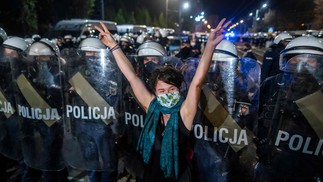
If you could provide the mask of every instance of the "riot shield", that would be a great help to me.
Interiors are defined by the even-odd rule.
[[[261,68],[260,64],[255,60],[254,59],[245,57],[246,58],[240,58],[239,60],[240,66],[239,64],[240,71],[244,80],[246,80],[247,85],[248,97],[250,101],[251,99],[254,103],[258,103],[259,98],[254,94],[259,91],[260,85],[260,80]],[[258,110],[258,104],[253,104],[252,106],[254,110]]]
[[[17,88],[16,92],[17,113],[21,121],[21,138],[23,157],[25,163],[29,167],[42,170],[57,171],[62,170],[65,166],[65,164],[61,152],[63,141],[63,104],[61,80],[63,76],[60,71],[60,59],[55,55],[29,55],[27,59],[23,61],[17,61],[12,67],[12,75]],[[49,48],[45,44],[43,47]]]
[[[252,181],[254,174],[254,167],[256,163],[255,146],[253,143],[253,133],[257,111],[252,109],[254,97],[249,96],[251,91],[248,88],[247,83],[252,81],[240,71],[238,58],[225,58],[228,60],[213,60],[207,76],[205,84],[202,90],[200,105],[194,121],[194,126],[193,130],[195,141],[193,165],[196,172],[195,175],[197,181]]]
[[[6,53],[4,48],[0,58],[0,153],[9,158],[16,160],[20,160],[22,157],[20,138],[20,132],[19,117],[17,116],[17,112],[15,98],[15,86],[12,78],[11,69],[11,63],[22,61],[22,55],[18,55],[15,51],[16,55],[12,55],[13,53]]]
[[[121,74],[112,56],[108,54],[107,50],[102,49],[95,52],[90,52],[78,51],[78,57],[65,58],[67,63],[64,67],[66,78],[63,82],[65,86],[64,90],[65,100],[65,131],[63,153],[66,161],[68,165],[79,170],[104,171],[112,172],[117,170],[117,163],[118,163],[116,142],[119,137],[122,127],[118,121],[121,114],[120,106],[121,90]]]
[[[260,89],[260,100],[259,109],[260,113],[258,123],[258,140],[257,151],[259,158],[259,162],[256,181],[282,181],[286,180],[297,181],[320,181],[323,176],[323,166],[322,145],[323,137],[322,133],[323,121],[322,109],[323,97],[322,91],[323,71],[322,55],[308,54],[293,54],[287,55],[281,59],[281,69],[283,72],[264,81]]]
[[[190,58],[185,61],[180,68],[183,74],[185,83],[185,87],[182,87],[181,90],[185,95],[188,90],[189,86],[194,76],[199,62],[199,58]]]

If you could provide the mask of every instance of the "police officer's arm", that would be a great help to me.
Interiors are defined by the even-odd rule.
[[[190,85],[187,96],[184,102],[180,111],[181,117],[187,129],[191,130],[192,128],[193,120],[195,116],[200,98],[201,91],[204,83],[204,81],[208,71],[211,64],[213,52],[216,46],[221,42],[224,37],[223,33],[226,28],[230,23],[230,21],[228,22],[224,25],[223,24],[226,19],[222,19],[216,28],[210,32],[209,38],[202,56],[201,58],[195,74]]]
[[[114,49],[118,45],[113,38],[111,34],[106,27],[101,21],[100,23],[103,29],[99,27],[95,26],[96,30],[97,30],[101,33],[99,33],[99,38],[106,46],[110,48],[118,66],[121,71],[129,82],[134,93],[137,99],[143,108],[147,111],[149,105],[154,96],[152,93],[150,93],[142,81],[136,74],[134,69],[132,65],[128,59],[124,54],[120,48]]]

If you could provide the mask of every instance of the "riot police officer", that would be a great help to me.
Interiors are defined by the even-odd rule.
[[[24,58],[24,52],[28,47],[27,43],[22,38],[18,37],[11,37],[7,39],[6,34],[4,30],[0,28],[0,39],[5,41],[0,46],[0,132],[0,156],[1,164],[0,179],[5,182],[8,178],[9,173],[7,171],[8,168],[13,168],[18,165],[17,161],[21,160],[22,156],[20,140],[20,132],[19,122],[16,111],[15,102],[15,93],[14,86],[11,73],[11,66],[12,62],[18,61],[22,61]]]
[[[1,82],[0,80],[1,92],[2,96],[0,100],[1,102],[1,111],[0,118],[2,135],[1,139],[0,152],[11,159],[18,160],[22,158],[19,134],[19,130],[20,130],[17,117],[15,105],[15,89],[12,78],[11,71],[11,64],[14,65],[19,61],[21,62],[25,57],[25,51],[29,46],[23,38],[17,37],[11,37],[4,41],[2,48],[3,48],[3,56],[0,62],[0,74]],[[17,69],[16,67],[12,69]]]
[[[124,51],[126,55],[131,55],[135,53],[134,44],[134,42],[133,38],[126,34],[124,34],[124,35],[120,37],[119,42],[120,48]]]
[[[273,43],[265,53],[264,53],[262,62],[261,75],[261,82],[265,80],[267,78],[271,76],[275,75],[279,73],[279,57],[280,53],[292,39],[293,37],[287,32],[283,32],[279,34],[278,34],[273,41]]]
[[[255,127],[257,113],[256,98],[249,96],[252,91],[252,87],[248,87],[248,82],[252,82],[246,73],[242,72],[241,66],[235,45],[227,40],[222,40],[217,46],[214,51],[212,62],[205,85],[202,90],[202,98],[200,104],[200,111],[197,115],[194,124],[194,130],[195,142],[193,159],[194,163],[196,181],[252,181],[256,162],[255,153],[255,146],[253,143],[252,138]],[[258,77],[260,77],[260,67],[258,67]],[[255,62],[253,59],[249,59],[245,61]]]
[[[262,85],[260,91],[260,102],[258,128],[258,142],[257,149],[259,158],[259,162],[257,170],[257,181],[321,181],[323,176],[323,160],[321,144],[322,140],[322,132],[320,132],[322,119],[321,111],[322,105],[322,87],[323,43],[316,38],[311,36],[304,36],[293,39],[280,54],[280,70],[283,72],[267,79]]]
[[[136,52],[137,58],[137,62],[139,65],[139,69],[142,70],[138,73],[143,81],[148,84],[151,73],[156,69],[165,63],[165,61],[164,57],[166,56],[166,52],[163,46],[160,44],[154,41],[148,40],[138,47],[137,51]]]
[[[45,181],[67,181],[67,172],[61,151],[63,143],[63,106],[62,102],[63,100],[61,86],[62,74],[60,70],[60,60],[58,47],[52,42],[47,39],[41,39],[31,45],[27,51],[27,58],[23,61],[17,61],[13,66],[14,70],[12,71],[15,81],[17,90],[16,91],[17,112],[21,123],[21,140],[23,155],[23,160],[25,165],[22,181],[27,181],[31,179],[36,180],[43,177]]]
[[[117,181],[117,168],[118,162],[116,146],[115,142],[118,134],[118,120],[119,104],[120,90],[119,92],[121,73],[119,77],[116,69],[116,65],[112,57],[108,55],[108,51],[105,46],[98,38],[90,37],[83,40],[78,47],[79,58],[67,59],[71,62],[67,64],[66,73],[66,83],[67,89],[65,89],[66,103],[65,144],[66,142],[64,153],[68,164],[79,170],[84,170],[88,171],[89,178],[91,182],[106,181]]]

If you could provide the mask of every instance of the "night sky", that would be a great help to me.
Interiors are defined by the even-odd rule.
[[[248,16],[250,12],[255,13],[256,9],[261,9],[261,6],[266,2],[271,9],[277,9],[280,11],[293,11],[300,10],[306,8],[312,4],[313,0],[168,0],[169,4],[169,9],[174,9],[178,10],[178,3],[182,3],[187,1],[191,3],[192,5],[187,13],[189,13],[194,16],[200,11],[204,11],[208,15],[217,15],[221,18],[225,17],[226,18],[231,18],[235,17],[237,19],[235,20]],[[152,13],[156,12],[165,11],[165,5],[166,0],[135,0],[141,5],[145,6],[150,9]],[[127,0],[125,1],[133,2],[133,0]],[[133,3],[129,3],[130,5]]]
[[[121,8],[126,8],[126,12],[134,12],[140,8],[144,8],[148,9],[152,17],[158,17],[161,12],[165,13],[166,5],[166,1],[168,1],[168,20],[176,20],[179,16],[178,10],[180,5],[187,1],[191,4],[190,8],[186,10],[182,13],[182,17],[187,20],[188,16],[196,16],[203,11],[205,12],[205,16],[209,21],[214,20],[214,23],[222,18],[235,18],[234,21],[239,21],[247,17],[251,11],[255,14],[255,10],[261,8],[261,4],[268,3],[270,10],[277,10],[280,14],[274,17],[276,22],[281,22],[284,17],[287,26],[288,21],[294,22],[295,19],[301,19],[302,22],[312,22],[311,16],[313,13],[313,0],[119,0],[103,0],[105,4],[106,10],[105,8],[106,17],[109,17],[109,12],[115,12]],[[16,18],[21,16],[22,8],[20,0],[13,0],[11,1],[4,1],[0,7],[0,26],[13,33],[16,34],[22,31],[29,31],[22,28],[21,18]],[[42,26],[51,24],[52,25],[61,19],[77,18],[74,11],[68,11],[67,9],[74,6],[65,6],[68,8],[56,7],[47,7],[42,4],[52,2],[51,0],[38,0],[37,9],[46,9],[45,13],[38,17],[39,24],[44,24]],[[99,19],[101,10],[100,5],[101,0],[96,0],[96,4],[99,4],[95,10],[96,14],[88,18]],[[71,1],[59,0],[55,0],[55,4],[63,4],[63,2],[76,2],[76,0]],[[75,6],[76,10],[80,7]],[[215,15],[215,17],[210,17],[211,15]],[[45,28],[43,32],[48,31]],[[77,1],[82,2],[82,0]]]
[[[223,17],[230,18],[234,17],[239,18],[243,16],[247,16],[252,10],[254,10],[266,1],[260,0],[168,0],[170,10],[174,9],[178,10],[178,2],[190,2],[191,6],[188,13],[192,14],[193,16],[200,11],[204,11],[208,15],[217,15],[222,18]],[[160,12],[161,8],[164,12],[166,0],[138,0],[138,3],[142,4],[148,8],[153,12]],[[270,1],[276,1],[272,0]]]

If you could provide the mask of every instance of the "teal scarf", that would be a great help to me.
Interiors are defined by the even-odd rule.
[[[178,131],[179,113],[183,100],[181,97],[179,101],[174,107],[170,108],[164,107],[159,104],[155,97],[151,102],[149,106],[147,115],[146,115],[144,127],[139,138],[137,149],[143,157],[145,163],[148,164],[150,159],[152,149],[154,144],[157,126],[160,121],[160,113],[165,114],[171,114],[169,119],[164,130],[164,133],[162,141],[161,149],[160,162],[160,166],[166,178],[173,178],[178,179],[178,166],[179,168],[178,159]]]

